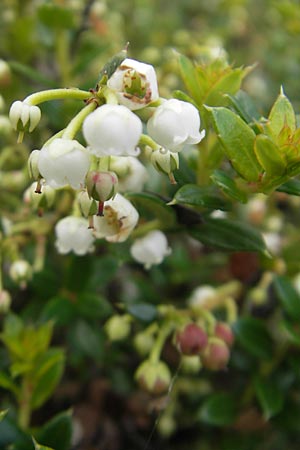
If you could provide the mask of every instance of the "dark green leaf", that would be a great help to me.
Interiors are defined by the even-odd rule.
[[[281,325],[287,337],[291,343],[291,344],[295,345],[300,346],[300,330],[295,329],[295,324],[291,323],[286,320],[282,321],[280,325]]]
[[[284,397],[283,393],[272,379],[264,379],[261,377],[257,377],[254,382],[255,392],[258,400],[263,411],[264,416],[266,420],[268,420],[277,414],[282,410],[284,401]]]
[[[223,192],[231,198],[240,202],[245,203],[247,202],[247,195],[242,191],[238,188],[234,180],[228,175],[220,170],[215,170],[211,176],[210,178],[212,179],[213,183],[217,185]]]
[[[70,410],[59,414],[53,418],[42,427],[38,432],[36,438],[39,443],[50,447],[56,450],[70,450],[71,443],[72,429],[72,419]]]
[[[137,208],[142,215],[142,211],[147,215],[151,216],[151,218],[155,218],[160,220],[162,226],[167,228],[171,226],[175,223],[175,219],[176,215],[172,208],[166,204],[166,202],[159,197],[153,194],[144,192],[142,193],[130,193],[126,194],[126,198],[128,198]]]
[[[211,113],[215,130],[222,144],[225,153],[235,170],[244,178],[248,181],[258,181],[263,171],[256,157],[254,150],[254,145],[256,136],[253,130],[238,116],[234,112],[222,107],[218,107],[216,108],[207,108]]]
[[[218,393],[210,396],[204,403],[200,409],[197,415],[199,419],[203,422],[213,425],[220,426],[224,426],[229,425],[233,423],[236,417],[237,411],[236,402],[232,395],[228,393]]]
[[[72,345],[74,346],[77,352],[81,352],[83,355],[91,357],[95,359],[100,359],[103,354],[103,350],[104,338],[103,333],[98,325],[91,324],[83,320],[78,320],[73,326],[70,330],[70,337],[72,341]]]
[[[52,393],[60,380],[63,373],[65,361],[64,350],[52,348],[47,351],[37,363],[36,369],[34,374],[32,378],[32,383],[34,386],[31,401],[31,405],[33,409],[35,409],[42,405],[49,397]]]
[[[38,443],[33,439],[34,446],[35,450],[53,450],[53,449],[47,446],[41,445]]]
[[[286,193],[290,195],[300,196],[300,181],[296,179],[292,179],[288,181],[280,186],[276,188],[277,191]]]
[[[284,276],[278,275],[274,277],[274,285],[275,291],[284,309],[291,319],[298,320],[300,319],[300,297],[298,293],[288,278]]]
[[[249,317],[245,317],[239,319],[234,325],[234,330],[237,340],[243,348],[247,350],[251,354],[256,357],[260,359],[272,359],[273,347],[272,340],[267,330],[263,321],[255,318]]]
[[[231,204],[223,199],[215,192],[214,188],[210,187],[202,187],[192,184],[187,184],[180,188],[176,193],[170,205],[181,203],[204,208],[211,209],[229,210],[231,208]]]
[[[78,298],[76,305],[77,312],[80,317],[84,317],[88,319],[103,319],[108,317],[113,313],[113,309],[110,303],[104,298],[100,294],[96,294],[89,292],[83,292]]]
[[[246,123],[251,123],[251,122],[259,120],[261,116],[257,109],[255,104],[250,96],[243,90],[239,90],[234,96],[228,95],[227,96],[229,99],[231,104],[239,115],[244,119]]]
[[[126,58],[127,54],[127,48],[114,55],[108,62],[107,62],[101,70],[99,74],[98,79],[100,83],[105,79],[109,79],[113,74],[116,70]]]
[[[42,312],[42,320],[53,320],[57,326],[65,325],[69,323],[74,319],[75,313],[75,305],[70,300],[60,296],[58,296],[50,299],[46,304]]]
[[[8,411],[9,410],[3,410],[1,411],[0,412],[0,422],[3,420],[6,415]]]
[[[286,164],[283,157],[280,152],[280,150],[274,142],[266,135],[261,134],[256,137],[254,149],[256,156],[259,162],[266,172],[267,177],[271,177],[281,175],[285,172],[286,168]]]
[[[50,3],[46,3],[39,5],[38,12],[38,16],[40,21],[44,24],[50,28],[59,29],[69,29],[74,27],[74,16],[72,12],[69,8],[65,8],[61,6]]]
[[[230,251],[247,251],[260,252],[268,255],[265,243],[260,233],[254,228],[247,224],[240,222],[232,221],[225,219],[206,219],[204,223],[189,230],[189,233],[196,239],[208,246]]]
[[[144,303],[145,304],[141,303],[139,304],[135,304],[128,306],[128,309],[127,309],[130,314],[136,318],[146,322],[149,322],[155,319],[157,315],[157,309],[152,305]]]

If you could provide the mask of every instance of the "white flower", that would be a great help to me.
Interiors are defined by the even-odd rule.
[[[153,115],[148,121],[147,126],[148,134],[159,144],[169,150],[175,152],[179,152],[185,144],[195,144],[200,142],[205,136],[205,129],[200,134],[200,118],[198,110],[190,103],[174,99],[164,101],[156,110]]]
[[[133,157],[112,157],[110,164],[110,169],[116,172],[119,178],[119,191],[122,192],[130,191],[133,192],[139,192],[143,190],[144,185],[148,179],[148,173],[145,167],[137,158]]]
[[[40,152],[38,162],[38,169],[48,185],[54,188],[60,188],[69,185],[75,189],[79,189],[84,184],[84,180],[89,168],[90,162],[90,157],[86,149],[78,142],[79,141],[61,138],[56,138],[48,145],[43,147]]]
[[[55,245],[57,249],[60,254],[66,254],[72,251],[77,255],[84,255],[93,250],[94,236],[93,238],[92,230],[88,228],[88,221],[81,217],[68,216],[58,221],[55,227],[56,239]]]
[[[11,264],[9,272],[11,279],[22,286],[26,286],[26,281],[29,281],[32,277],[32,268],[30,264],[25,260],[16,260]]]
[[[192,293],[188,301],[189,306],[194,310],[209,308],[211,303],[216,297],[216,289],[213,287],[209,285],[204,285],[196,288]]]
[[[273,255],[277,255],[280,253],[282,246],[282,239],[280,235],[278,233],[274,232],[266,232],[262,233],[264,240],[268,249]]]
[[[133,258],[140,263],[144,264],[145,268],[148,269],[153,265],[159,264],[163,261],[166,256],[170,255],[171,250],[168,246],[168,242],[164,233],[158,230],[153,230],[143,237],[135,240],[135,241],[131,247],[130,251]]]
[[[15,130],[22,131],[27,131],[31,132],[35,129],[39,122],[41,117],[41,112],[40,107],[27,104],[21,101],[15,101],[11,106],[9,113],[9,117],[12,125]]]
[[[91,153],[99,157],[104,156],[136,156],[139,152],[137,146],[142,133],[142,123],[140,119],[126,107],[121,105],[115,105],[105,104],[88,115],[83,124],[83,134],[90,147],[88,149]]]
[[[94,220],[95,232],[95,236],[98,238],[104,238],[110,242],[122,242],[126,240],[136,225],[139,217],[138,213],[131,203],[120,194],[117,194],[114,199],[109,200],[105,202],[104,211],[104,216],[95,216]]]
[[[120,104],[125,106],[132,110],[140,109],[159,98],[157,80],[155,71],[152,65],[147,64],[131,59],[126,58],[110,78],[107,84],[109,88],[115,91]]]

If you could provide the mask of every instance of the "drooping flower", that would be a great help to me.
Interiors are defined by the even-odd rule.
[[[83,124],[83,134],[89,146],[88,149],[90,153],[99,157],[104,156],[136,156],[139,152],[137,146],[142,133],[142,123],[140,119],[126,107],[121,105],[115,105],[105,104],[88,115]]]
[[[30,105],[24,102],[20,101],[15,101],[11,106],[9,113],[9,117],[12,125],[15,130],[22,131],[27,131],[31,132],[35,129],[39,122],[41,118],[41,109],[37,106]]]
[[[200,142],[205,136],[205,130],[200,132],[200,118],[198,110],[190,103],[174,99],[164,101],[157,109],[147,123],[148,134],[160,145],[173,152],[180,152],[185,144],[195,144]]]
[[[126,58],[110,78],[107,84],[109,88],[115,91],[120,104],[121,104],[132,110],[137,110],[146,106],[159,98],[157,80],[155,71],[152,65],[146,64],[132,59]]]
[[[163,261],[166,256],[170,255],[171,250],[168,246],[167,238],[162,231],[158,230],[153,230],[141,238],[136,239],[131,247],[130,251],[133,258],[140,263],[144,264],[145,268],[148,269],[153,265],[159,264]]]
[[[138,192],[142,191],[144,186],[148,179],[148,173],[144,165],[136,157],[132,157],[112,157],[110,163],[110,169],[117,173],[119,180],[119,191],[122,192],[130,191],[133,192]]]
[[[81,217],[68,216],[58,221],[55,227],[56,240],[55,244],[57,249],[60,254],[66,254],[72,251],[77,255],[85,255],[93,250],[94,236],[93,238],[92,230],[88,228],[88,221]]]
[[[104,216],[95,216],[94,220],[95,232],[95,236],[98,238],[104,238],[110,242],[122,242],[127,239],[137,224],[139,216],[137,211],[131,203],[120,194],[116,194],[115,198],[107,201],[104,206]]]
[[[38,168],[40,173],[45,180],[47,184],[54,188],[60,188],[69,185],[75,189],[78,189],[84,185],[84,181],[90,165],[90,157],[86,149],[78,142],[79,141],[61,138],[56,138],[48,145],[43,147],[40,152],[38,160]]]

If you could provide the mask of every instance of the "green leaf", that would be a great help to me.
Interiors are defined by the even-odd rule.
[[[237,407],[236,402],[232,395],[228,393],[218,393],[210,396],[203,404],[196,416],[203,422],[213,425],[220,426],[224,426],[229,425],[233,423],[236,417],[237,413]]]
[[[132,202],[137,208],[141,214],[147,215],[152,218],[159,219],[163,228],[168,228],[176,223],[176,215],[172,208],[166,204],[166,202],[156,195],[149,193],[142,192],[144,193],[130,193],[126,194],[126,198]]]
[[[0,387],[4,389],[9,390],[12,392],[17,396],[19,393],[19,388],[14,382],[9,375],[2,371],[0,371]]]
[[[215,184],[227,195],[234,200],[236,200],[240,202],[245,203],[247,202],[247,197],[246,193],[240,190],[236,185],[235,181],[228,175],[220,170],[215,170],[211,176],[212,177],[210,177],[214,184]]]
[[[300,196],[300,181],[296,179],[292,179],[288,181],[275,189],[279,192],[283,192],[286,193],[290,195]]]
[[[139,303],[141,304],[137,304],[129,305],[127,309],[128,313],[132,315],[132,316],[145,322],[149,322],[153,320],[157,317],[157,309],[152,305],[144,303]]]
[[[70,450],[71,445],[72,427],[72,417],[70,411],[66,411],[59,414],[54,417],[49,421],[36,433],[36,437],[37,441],[52,448],[56,450]]]
[[[42,320],[53,320],[56,326],[60,326],[69,324],[74,318],[75,314],[75,307],[74,303],[70,300],[66,298],[59,296],[55,296],[48,301],[45,306],[42,312]]]
[[[70,337],[72,341],[72,345],[75,347],[76,351],[81,353],[86,356],[92,357],[94,359],[101,359],[103,355],[103,350],[104,338],[103,333],[98,324],[96,325],[87,322],[83,320],[78,320],[73,326],[70,331]]]
[[[291,319],[298,320],[300,319],[300,297],[298,293],[288,278],[284,276],[275,276],[273,281],[276,294],[281,303],[284,310],[290,317]]]
[[[257,159],[266,172],[266,175],[270,178],[274,176],[282,175],[286,169],[286,164],[284,159],[277,145],[266,135],[260,134],[255,138],[255,144],[254,148]]]
[[[38,7],[38,18],[42,23],[50,28],[57,29],[70,29],[74,28],[74,14],[69,8],[65,8],[61,6],[50,3],[44,3]]]
[[[91,319],[98,319],[96,318],[104,319],[109,317],[113,313],[113,309],[110,303],[103,297],[99,294],[88,292],[84,292],[79,295],[75,307],[76,305],[77,312],[79,316],[84,318]]]
[[[178,59],[179,67],[181,76],[186,87],[188,91],[191,95],[193,99],[198,104],[202,105],[202,89],[198,75],[197,70],[195,66],[190,59],[184,56],[179,54]]]
[[[263,170],[256,157],[254,150],[254,145],[256,136],[253,130],[238,116],[234,112],[222,107],[215,108],[207,108],[211,113],[214,128],[222,144],[225,153],[234,168],[242,177],[248,181],[258,181],[263,171]]]
[[[299,329],[297,333],[297,327],[295,330],[295,323],[290,323],[289,321],[285,320],[280,323],[280,324],[282,327],[289,340],[293,345],[300,346],[300,331]]]
[[[225,219],[206,219],[204,223],[200,224],[198,227],[194,227],[188,231],[193,237],[208,246],[230,251],[248,251],[259,252],[268,255],[265,243],[260,233],[254,228],[247,224],[240,222],[232,221]]]
[[[257,377],[254,382],[256,396],[259,402],[263,412],[265,419],[268,420],[277,414],[282,410],[284,401],[284,397],[283,393],[271,378],[265,379],[261,377]]]
[[[283,128],[285,126],[290,127],[291,131],[295,131],[296,127],[296,119],[294,110],[292,105],[288,99],[285,95],[282,89],[274,104],[270,112],[268,119],[268,123],[266,129],[270,132],[271,136],[276,138]]]
[[[31,406],[33,410],[41,406],[50,396],[56,387],[60,380],[63,373],[65,362],[65,358],[64,351],[61,349],[51,348],[46,352],[38,362],[34,374],[32,378],[32,383],[34,386],[31,401]]]
[[[219,196],[215,191],[213,187],[202,187],[192,184],[187,184],[180,188],[176,193],[173,200],[168,204],[171,205],[181,203],[204,208],[211,209],[218,209],[227,211],[227,210],[231,209],[231,204],[226,201]]]
[[[4,410],[0,411],[0,423],[2,421],[8,412],[8,410]]]
[[[259,120],[261,115],[257,109],[255,104],[250,96],[243,90],[239,90],[234,96],[228,95],[227,96],[231,104],[238,114],[240,116],[241,116],[246,123],[251,123]]]
[[[111,58],[104,66],[101,70],[98,77],[99,83],[103,82],[104,80],[109,79],[126,58],[127,56],[127,49],[123,49],[118,53]]]
[[[236,337],[241,346],[251,354],[256,357],[263,360],[266,359],[268,360],[272,358],[273,349],[273,345],[272,340],[267,330],[263,321],[255,318],[249,317],[243,317],[238,320],[233,326]]]
[[[34,437],[33,440],[35,450],[55,450],[47,446],[41,445],[35,441]]]

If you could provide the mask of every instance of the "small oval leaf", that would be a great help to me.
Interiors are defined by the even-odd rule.
[[[272,359],[273,345],[272,340],[265,326],[263,321],[252,317],[245,317],[239,319],[233,326],[236,337],[241,346],[254,356],[260,359]]]
[[[254,384],[256,396],[259,402],[263,412],[265,419],[268,420],[277,414],[282,410],[284,401],[284,396],[282,392],[274,381],[270,379],[264,379],[261,377],[256,377]]]
[[[266,175],[269,177],[281,175],[285,172],[286,164],[283,157],[280,152],[280,150],[274,142],[269,138],[265,135],[261,134],[256,137],[254,149],[255,149],[255,153],[259,162],[266,172]]]
[[[227,211],[231,209],[231,204],[225,200],[216,193],[212,187],[202,187],[197,185],[191,184],[187,184],[180,188],[176,193],[174,199],[170,204],[184,203],[189,205],[194,206],[210,209],[218,209]]]

